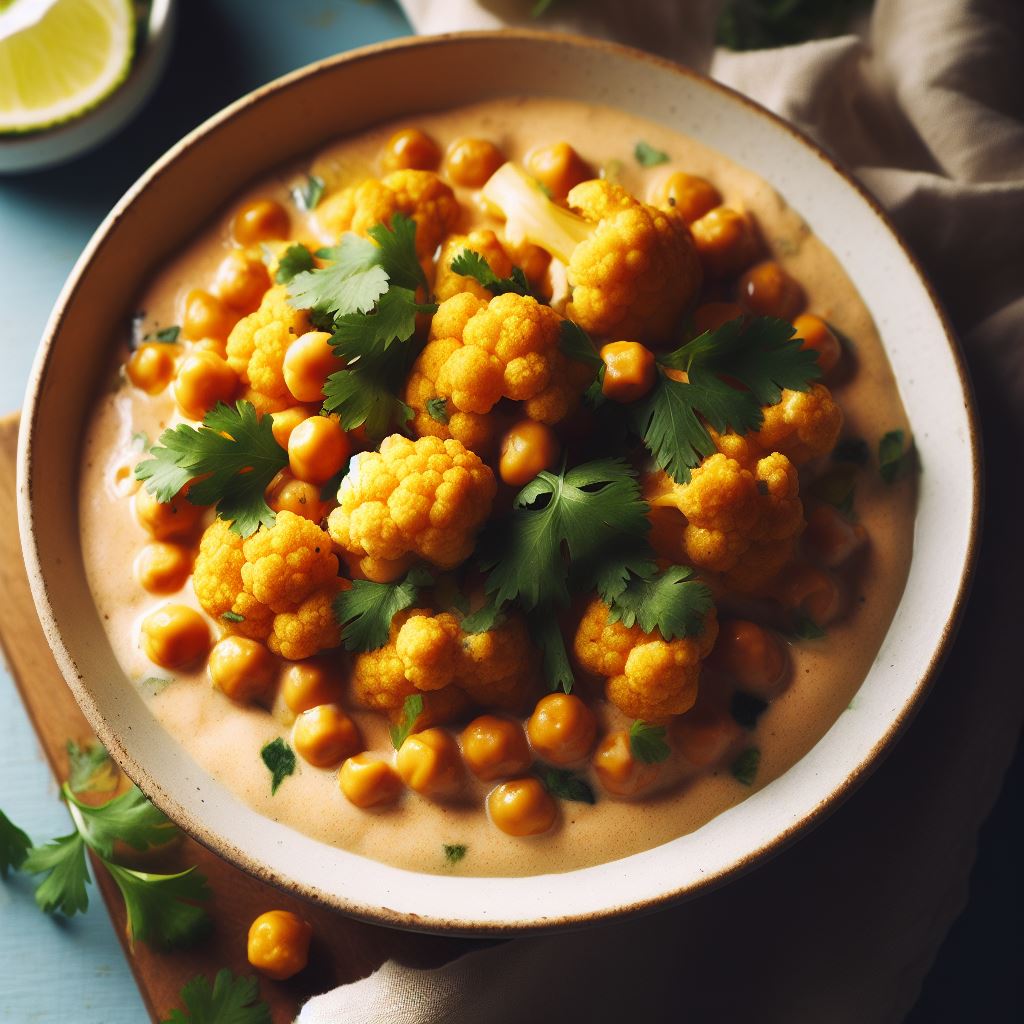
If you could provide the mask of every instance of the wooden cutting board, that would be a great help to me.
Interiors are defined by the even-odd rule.
[[[474,941],[413,934],[365,924],[284,893],[238,870],[188,838],[165,854],[154,870],[170,871],[196,864],[214,892],[209,908],[214,925],[203,941],[187,950],[161,953],[140,942],[131,949],[126,937],[124,908],[118,889],[100,865],[93,865],[96,882],[152,1019],[159,1023],[180,1003],[181,986],[200,973],[210,978],[223,966],[242,976],[254,974],[246,959],[246,935],[253,917],[271,908],[290,909],[312,922],[315,935],[308,968],[284,984],[260,978],[262,996],[271,1009],[274,1024],[291,1024],[302,1002],[309,996],[368,975],[388,958],[422,966],[437,966],[480,944]],[[56,666],[38,622],[24,570],[17,529],[0,530],[0,592],[6,597],[0,622],[0,644],[55,778],[62,781],[67,775],[66,741],[86,742],[92,738],[89,727]],[[0,417],[0,523],[16,523],[15,475],[18,416]]]

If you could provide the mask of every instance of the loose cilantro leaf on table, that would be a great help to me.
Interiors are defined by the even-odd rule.
[[[436,397],[428,400],[426,407],[427,412],[434,421],[447,425],[450,419],[448,408],[448,399],[441,397]]]
[[[66,746],[69,764],[68,786],[73,793],[111,793],[117,786],[117,771],[103,745],[94,741],[81,746],[73,740],[68,740]]]
[[[292,186],[291,193],[293,201],[300,210],[307,212],[314,210],[319,203],[324,193],[325,183],[323,179],[316,175],[308,174],[305,182]]]
[[[667,729],[663,726],[658,726],[650,724],[638,719],[633,722],[629,732],[629,738],[630,748],[635,758],[643,764],[655,764],[663,762],[669,757],[670,749],[666,739]]]
[[[168,502],[189,483],[188,500],[195,504],[206,505],[216,504],[219,517],[231,521],[231,530],[244,537],[253,533],[262,525],[273,526],[276,517],[265,501],[265,491],[273,477],[288,464],[287,454],[273,436],[271,416],[259,416],[251,402],[240,401],[233,407],[220,403],[207,414],[199,428],[181,424],[164,431],[149,452],[152,457],[136,464],[135,475],[159,501]]]
[[[10,869],[19,870],[25,861],[32,844],[27,834],[12,822],[3,811],[0,811],[0,877],[6,879]]]
[[[88,906],[88,895],[86,887],[90,882],[85,855],[85,844],[82,836],[77,832],[52,840],[45,846],[32,848],[20,869],[29,874],[43,874],[47,875],[36,888],[35,899],[39,908],[48,914],[58,912],[67,917],[86,910]]]
[[[904,449],[905,435],[903,430],[897,429],[887,433],[880,439],[878,447],[879,470],[882,480],[887,484],[891,484],[913,473],[917,467],[917,455],[913,440]]]
[[[698,579],[692,568],[676,565],[648,578],[633,575],[622,592],[611,597],[609,621],[620,621],[628,628],[637,623],[646,634],[658,630],[667,642],[677,638],[697,636],[703,628],[705,616],[714,604],[710,589]]]
[[[279,284],[288,284],[299,274],[312,271],[315,266],[313,254],[302,244],[291,244],[280,256],[275,274],[275,282]]]
[[[463,844],[443,844],[443,850],[445,858],[448,863],[453,865],[461,861],[465,856],[467,852],[467,846]]]
[[[395,750],[399,750],[405,741],[415,728],[417,720],[423,711],[424,703],[422,694],[414,694],[407,697],[403,704],[402,714],[398,723],[389,727],[389,735]]]
[[[271,774],[271,787],[272,795],[276,793],[280,785],[286,778],[294,773],[296,766],[296,756],[291,747],[282,738],[278,737],[263,746],[260,751],[261,759]]]
[[[554,796],[567,801],[580,802],[592,805],[596,803],[596,797],[592,788],[585,780],[567,770],[541,764],[537,766],[538,775],[545,788]]]
[[[750,747],[741,752],[730,766],[731,773],[736,780],[746,786],[753,786],[761,760],[761,751],[755,747]]]
[[[125,902],[129,935],[132,941],[141,940],[153,945],[168,948],[182,945],[195,937],[210,922],[205,910],[197,904],[210,898],[210,891],[203,876],[193,867],[177,874],[161,875],[131,869],[108,863],[107,868],[117,885]]]
[[[113,855],[115,842],[120,841],[137,850],[142,851],[165,844],[178,835],[177,829],[161,811],[148,801],[136,786],[102,805],[94,806],[80,802],[72,791],[70,785],[63,786],[63,794],[79,833],[92,849],[108,861]]]
[[[334,614],[342,629],[342,639],[347,650],[364,652],[378,649],[387,643],[392,619],[400,612],[414,605],[418,599],[420,588],[431,584],[434,580],[428,571],[417,568],[407,573],[402,582],[380,583],[364,580],[353,580],[350,588],[339,593],[333,601]]]
[[[182,988],[181,998],[186,1010],[175,1009],[162,1024],[272,1024],[271,1013],[266,1003],[259,999],[259,985],[254,977],[236,977],[226,968],[218,972],[212,985],[204,976],[198,976],[190,981]]]
[[[533,294],[530,285],[523,270],[517,266],[513,267],[510,276],[500,279],[493,271],[482,255],[469,248],[463,250],[451,261],[450,268],[454,273],[472,278],[494,295],[513,293],[525,296]]]
[[[669,157],[666,152],[659,150],[652,146],[644,140],[639,140],[636,144],[634,150],[634,156],[637,162],[642,166],[647,168],[659,165],[668,162]]]

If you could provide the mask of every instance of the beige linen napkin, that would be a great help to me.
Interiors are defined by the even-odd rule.
[[[877,773],[823,825],[774,860],[722,889],[655,916],[564,935],[518,940],[472,953],[438,970],[420,971],[389,963],[369,978],[314,999],[303,1009],[299,1024],[419,1024],[629,1020],[803,1024],[870,1024],[903,1020],[947,930],[963,906],[978,827],[990,809],[1015,746],[1024,712],[1018,638],[1022,606],[1010,575],[1024,567],[1019,460],[1024,434],[1024,4],[1017,0],[878,0],[867,41],[847,37],[769,51],[734,54],[711,50],[714,2],[575,0],[552,25],[622,39],[702,67],[796,123],[845,163],[883,201],[929,271],[965,343],[981,409],[989,467],[981,560],[968,610],[954,652],[915,722]],[[528,3],[402,0],[418,31],[500,26]]]

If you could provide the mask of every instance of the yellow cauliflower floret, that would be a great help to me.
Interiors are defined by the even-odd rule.
[[[465,634],[462,639],[461,662],[457,672],[457,684],[480,706],[515,711],[523,708],[537,688],[538,680],[537,658],[524,621],[516,616],[509,616],[502,624],[487,632],[474,634]]]
[[[441,302],[463,292],[468,293],[485,301],[491,298],[491,293],[474,279],[457,273],[451,269],[451,261],[466,249],[476,251],[486,262],[495,275],[500,278],[508,277],[512,271],[512,262],[495,233],[489,229],[476,229],[465,235],[451,235],[444,241],[439,254],[434,286],[435,301]]]
[[[336,647],[340,642],[340,628],[333,610],[333,601],[339,589],[336,582],[316,590],[292,611],[279,613],[274,617],[272,629],[267,641],[270,650],[290,660],[300,660],[311,656],[319,651]]]
[[[584,668],[606,678],[606,697],[626,715],[646,720],[657,720],[687,712],[696,701],[701,664],[714,645],[718,628],[714,609],[705,618],[702,631],[698,637],[665,641],[658,632],[646,633],[637,625],[626,627],[620,622],[609,622],[609,608],[598,598],[588,605],[577,631],[574,642],[575,655]]]
[[[283,360],[289,345],[310,328],[308,312],[295,309],[287,302],[287,287],[277,284],[265,293],[258,310],[239,320],[230,333],[227,342],[227,361],[247,387],[246,396],[260,412],[277,411],[294,402],[286,388],[283,372]]]
[[[363,452],[354,458],[338,492],[339,506],[329,516],[328,527],[335,544],[360,560],[360,568],[370,578],[382,579],[390,563],[406,564],[411,555],[448,570],[464,561],[473,549],[476,533],[488,516],[496,489],[493,471],[457,440],[426,437],[413,441],[396,434],[384,439],[378,452]]]
[[[798,466],[829,453],[835,445],[842,427],[843,417],[841,409],[834,400],[828,388],[821,384],[813,384],[807,392],[784,390],[779,403],[764,408],[764,421],[760,430],[750,436],[765,452],[780,452]]]
[[[416,689],[423,691],[441,690],[451,683],[455,674],[461,629],[455,616],[449,613],[434,615],[423,613],[411,615],[401,626],[395,639],[395,650],[403,665],[403,674]]]

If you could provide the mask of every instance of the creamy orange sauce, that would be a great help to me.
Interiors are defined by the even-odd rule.
[[[204,669],[188,673],[166,671],[148,661],[139,647],[139,621],[167,600],[198,606],[189,581],[176,596],[148,595],[134,580],[132,561],[149,538],[133,516],[131,469],[142,455],[134,434],[142,432],[151,440],[178,419],[169,390],[152,398],[126,384],[100,396],[84,442],[80,488],[81,536],[89,582],[128,685],[144,685],[154,715],[194,759],[259,812],[318,839],[391,864],[420,871],[492,875],[520,875],[564,871],[629,855],[697,828],[753,791],[734,780],[727,765],[639,803],[610,799],[595,782],[597,805],[560,802],[561,822],[548,834],[527,839],[509,837],[491,825],[482,807],[490,784],[471,783],[458,803],[436,803],[407,791],[397,807],[368,813],[349,804],[339,791],[335,769],[318,769],[302,762],[274,796],[258,752],[266,741],[290,734],[289,712],[278,702],[272,710],[236,705],[210,686]],[[840,265],[790,206],[765,181],[694,141],[614,110],[558,100],[502,100],[417,119],[417,124],[443,144],[466,134],[491,139],[517,161],[533,146],[565,139],[597,167],[619,159],[621,184],[643,199],[654,182],[676,169],[707,177],[716,184],[727,203],[755,216],[770,251],[805,288],[808,310],[825,318],[854,342],[856,369],[831,387],[845,414],[844,435],[866,438],[872,449],[885,431],[907,425],[891,370],[870,315]],[[875,656],[902,593],[912,550],[914,495],[912,483],[886,487],[870,465],[858,474],[855,512],[871,538],[848,580],[849,612],[819,641],[791,644],[792,683],[769,707],[746,742],[762,751],[754,789],[764,786],[799,760],[842,713],[856,713],[855,695]],[[236,205],[257,197],[276,197],[293,211],[293,237],[320,238],[315,223],[294,212],[287,190],[311,168],[335,188],[375,172],[377,154],[395,126],[386,126],[332,146],[309,163],[285,168],[239,197]],[[147,330],[181,322],[181,305],[188,289],[208,286],[230,241],[231,208],[157,277],[139,301]],[[352,710],[370,749],[391,756],[385,721],[375,714]],[[644,170],[632,159],[632,147],[639,138],[670,154],[670,163]],[[471,192],[457,188],[468,222],[486,220]],[[446,865],[441,844],[464,844],[469,852],[457,866]],[[123,344],[115,356],[119,366],[128,354]],[[604,711],[608,723],[621,716]]]

